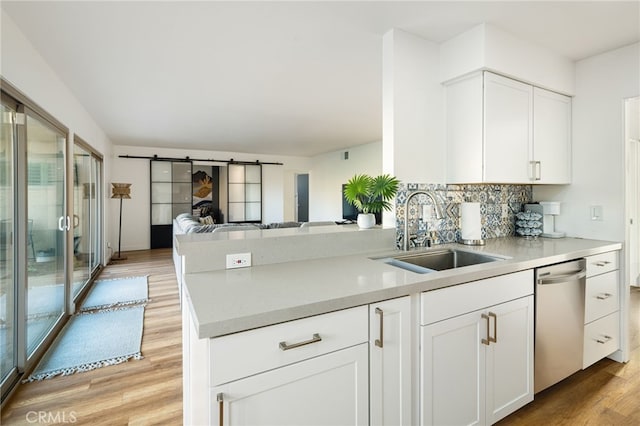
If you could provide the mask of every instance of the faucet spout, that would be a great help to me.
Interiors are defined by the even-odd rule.
[[[443,218],[443,213],[441,208],[436,201],[432,193],[422,190],[418,190],[409,194],[405,203],[404,222],[403,249],[405,251],[409,250],[409,243],[410,239],[408,234],[409,232],[408,218],[409,206],[410,201],[416,196],[422,194],[426,196],[431,200],[435,210],[437,220]]]

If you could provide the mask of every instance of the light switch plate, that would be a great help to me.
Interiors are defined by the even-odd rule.
[[[595,206],[590,206],[590,217],[592,221],[602,221],[603,219],[603,207],[600,205],[593,205]]]
[[[230,269],[247,267],[251,267],[251,252],[247,253],[227,254],[226,257],[226,269]]]

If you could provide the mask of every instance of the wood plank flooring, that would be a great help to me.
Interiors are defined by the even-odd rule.
[[[109,265],[102,271],[101,279],[148,274],[150,300],[145,313],[142,347],[143,359],[74,375],[21,385],[1,413],[1,425],[33,425],[34,412],[58,414],[59,423],[73,414],[75,425],[182,425],[181,322],[177,286],[170,250],[149,250],[127,253],[129,260]],[[534,402],[501,421],[498,425],[640,425],[640,289],[633,289],[631,300],[631,361],[624,365],[605,359],[537,395]]]
[[[177,283],[169,249],[131,252],[127,252],[128,260],[108,265],[100,275],[100,279],[144,275],[148,275],[150,301],[145,310],[143,338],[141,348],[144,358],[87,372],[30,383],[22,384],[3,408],[0,425],[23,425],[69,423],[81,425],[182,425],[182,370],[181,319]],[[43,413],[51,420],[40,423],[33,420]]]

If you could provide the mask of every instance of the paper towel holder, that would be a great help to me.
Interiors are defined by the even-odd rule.
[[[457,241],[460,243],[466,245],[471,245],[478,246],[485,245],[485,240],[483,239],[462,239],[462,238]]]
[[[458,242],[465,245],[472,245],[477,246],[485,244],[485,240],[482,239],[481,228],[481,207],[479,202],[464,202],[459,205],[460,217],[460,232],[458,236]]]

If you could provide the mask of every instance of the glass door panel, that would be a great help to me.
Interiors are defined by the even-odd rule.
[[[15,135],[15,121],[16,111],[3,104],[0,110],[1,117],[0,138],[0,383],[4,383],[11,376],[15,374],[17,365],[16,340],[16,288],[14,262],[14,196],[13,165],[14,159],[13,146]]]
[[[262,218],[262,199],[261,165],[237,164],[229,164],[228,169],[228,208],[229,222],[261,222]]]
[[[89,283],[92,276],[99,266],[99,247],[98,240],[100,227],[98,218],[99,204],[101,198],[97,194],[101,187],[101,160],[95,157],[76,136],[77,140],[74,145],[73,183],[73,194],[74,214],[72,223],[73,227],[73,250],[74,264],[72,284],[72,297],[74,301],[82,289]]]
[[[65,310],[65,230],[73,226],[65,215],[64,168],[65,135],[29,113],[26,118],[27,186],[27,205],[28,219],[32,224],[32,230],[35,259],[27,261],[27,302],[26,317],[27,339],[27,359],[31,356],[61,317]]]
[[[92,183],[90,187],[91,191],[90,200],[90,221],[91,225],[90,230],[91,241],[90,245],[89,260],[90,270],[94,273],[101,264],[102,253],[101,226],[102,196],[102,160],[93,156],[91,157],[92,165]]]
[[[91,229],[92,225],[91,218],[91,197],[95,196],[95,192],[92,172],[92,155],[76,143],[74,147],[73,162],[73,202],[74,206],[73,213],[73,262],[72,295],[74,299],[91,278],[91,263],[90,254],[92,250],[91,239]]]

